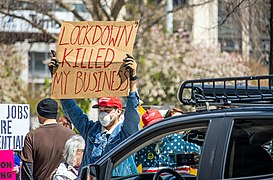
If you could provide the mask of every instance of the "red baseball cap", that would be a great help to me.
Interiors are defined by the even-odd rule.
[[[142,121],[144,125],[144,127],[145,127],[163,119],[163,117],[160,112],[156,109],[148,109],[142,116]]]
[[[98,104],[92,106],[92,108],[98,108],[99,106],[110,107],[116,107],[120,109],[122,109],[122,104],[121,100],[117,97],[102,97],[104,98],[99,98],[98,103]]]

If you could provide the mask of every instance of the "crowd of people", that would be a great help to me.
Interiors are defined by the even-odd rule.
[[[125,112],[123,109],[121,100],[117,97],[107,97],[99,98],[98,103],[91,108],[97,108],[99,113],[97,121],[90,120],[73,99],[61,99],[60,102],[65,115],[58,118],[58,103],[54,100],[49,98],[43,99],[37,105],[38,120],[42,126],[28,133],[25,138],[23,148],[20,156],[22,161],[20,177],[25,180],[31,179],[40,180],[55,179],[53,180],[70,179],[77,179],[83,166],[93,163],[120,143],[131,135],[139,130],[140,118],[142,120],[145,127],[163,119],[163,117],[157,109],[149,109],[141,116],[138,110],[139,102],[139,97],[136,82],[138,78],[136,72],[137,64],[133,57],[127,54],[127,56],[124,60],[124,66],[129,69],[130,75],[130,91],[127,98]],[[137,166],[140,162],[146,168],[153,166],[159,166],[163,159],[156,154],[156,149],[160,148],[163,150],[168,144],[173,137],[167,137],[161,141],[161,147],[155,143],[138,152],[135,157],[131,157],[128,159],[134,168],[127,171],[137,171]],[[58,60],[53,56],[49,66],[52,77],[58,67]],[[174,108],[167,112],[166,117],[171,116],[179,115],[183,113],[180,109]],[[148,152],[154,152],[155,159],[144,160],[141,153],[145,153],[149,148]],[[120,170],[116,169],[116,173],[123,172],[124,174],[126,165],[119,164]],[[197,152],[201,149],[196,146],[193,150]],[[165,159],[165,163],[171,163],[170,159]],[[76,134],[73,128],[76,128],[79,134]],[[179,134],[175,138],[181,138]],[[166,150],[166,158],[168,153]]]
[[[22,169],[21,173],[22,179],[35,179],[40,180],[50,179],[51,174],[58,165],[62,162],[63,158],[63,152],[64,146],[67,140],[76,133],[70,129],[58,124],[56,120],[58,112],[58,104],[54,99],[47,98],[40,101],[37,106],[38,119],[40,124],[43,124],[40,127],[28,133],[25,137],[24,144],[21,155],[22,163]]]

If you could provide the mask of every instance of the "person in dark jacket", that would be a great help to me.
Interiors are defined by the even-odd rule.
[[[25,180],[31,179],[40,180],[49,180],[52,172],[54,171],[63,160],[63,151],[65,143],[69,137],[75,134],[75,132],[57,123],[56,118],[57,116],[58,104],[54,99],[47,98],[40,101],[37,106],[38,120],[43,125],[27,134],[24,141],[24,145],[21,153],[22,165],[22,179]]]
[[[140,118],[140,114],[138,110],[139,99],[136,82],[137,78],[136,72],[137,64],[134,58],[127,54],[127,57],[123,60],[125,68],[130,69],[130,91],[127,97],[126,107],[124,115],[124,120],[121,120],[122,114],[122,104],[121,100],[117,97],[104,97],[99,99],[97,104],[92,107],[94,108],[98,108],[99,113],[99,117],[98,121],[94,121],[89,119],[87,115],[83,112],[73,99],[61,99],[61,103],[65,114],[72,122],[72,123],[79,132],[84,139],[86,144],[85,148],[82,162],[81,167],[94,163],[97,160],[102,156],[111,150],[128,137],[139,130],[138,126]],[[52,76],[56,71],[58,67],[58,61],[56,57],[52,57],[49,67]]]

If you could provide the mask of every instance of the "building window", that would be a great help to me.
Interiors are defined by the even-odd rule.
[[[44,78],[50,77],[50,75],[47,64],[50,58],[49,53],[45,52],[30,52],[29,70],[29,78],[35,81],[44,82]]]

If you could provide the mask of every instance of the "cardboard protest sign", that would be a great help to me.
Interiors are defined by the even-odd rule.
[[[0,179],[3,180],[16,180],[16,173],[14,172],[12,172],[12,170],[14,166],[14,159],[13,150],[0,150]]]
[[[138,26],[138,21],[84,21],[80,22],[63,22],[61,28],[57,45],[57,58],[59,62],[59,68],[53,76],[52,81],[51,98],[57,99],[76,98],[96,98],[108,96],[127,96],[129,93],[129,72],[123,66],[123,59],[125,59],[127,53],[132,55],[133,47]]]
[[[11,149],[16,150],[21,150],[24,144],[24,140],[25,136],[29,131],[30,119],[30,108],[28,104],[0,104],[0,150],[7,150]]]

